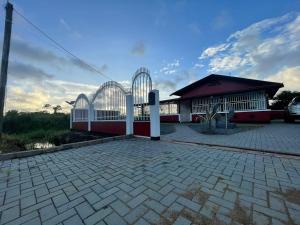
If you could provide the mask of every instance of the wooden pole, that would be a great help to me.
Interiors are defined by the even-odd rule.
[[[4,35],[3,48],[1,66],[0,88],[0,137],[2,137],[3,127],[3,120],[4,110],[5,96],[7,79],[8,63],[9,59],[10,43],[11,36],[12,22],[12,18],[13,6],[11,3],[7,2],[5,9],[6,9],[6,13],[5,26]]]

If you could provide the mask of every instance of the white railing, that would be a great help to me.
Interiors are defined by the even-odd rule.
[[[219,103],[221,104],[217,111],[220,112],[224,112],[222,113],[228,112],[230,108],[233,108],[235,112],[242,111],[248,111],[265,110],[267,109],[266,98],[265,94],[262,90],[258,92],[251,92],[240,94],[231,95],[223,96],[210,97],[195,99],[192,100],[192,113],[205,113],[207,108],[211,107],[216,104]]]

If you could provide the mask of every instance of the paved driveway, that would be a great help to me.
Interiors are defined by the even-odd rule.
[[[176,124],[176,132],[162,136],[162,140],[180,141],[195,142],[211,144],[215,144],[234,147],[241,148],[249,148],[255,150],[267,150],[277,152],[282,152],[300,155],[300,123],[288,124],[280,122],[277,123],[265,124],[260,127],[237,133],[229,135],[207,135],[199,133],[184,124]]]
[[[111,142],[103,144],[20,159],[0,161],[0,224],[87,224],[107,224],[111,225],[134,224],[178,224],[183,225],[192,223],[197,224],[203,223],[203,218],[211,218],[210,224],[220,224],[220,220],[228,223],[234,220],[248,225],[252,219],[259,224],[286,224],[292,221],[296,224],[300,224],[300,211],[299,192],[290,190],[300,190],[300,158],[285,157],[239,152],[226,151],[211,147],[150,141],[145,139],[131,139]]]

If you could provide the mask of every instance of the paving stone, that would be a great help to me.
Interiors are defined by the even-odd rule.
[[[5,224],[7,225],[11,225],[24,224],[24,223],[33,219],[37,217],[38,217],[38,212],[36,211],[33,212],[28,214],[17,218],[17,219],[11,221],[11,222]]]
[[[150,210],[142,217],[150,223],[153,224],[159,224],[160,220],[160,215],[152,210]]]
[[[82,220],[83,218],[83,220],[91,215],[95,212],[93,208],[86,202],[84,202],[80,204],[75,207],[76,209],[76,210],[81,218]]]
[[[65,204],[69,202],[69,201],[65,194],[61,194],[59,195],[52,198],[52,199],[56,207],[58,207]]]
[[[62,222],[66,220],[76,214],[76,211],[74,209],[70,209],[70,210],[64,212],[42,223],[45,225],[48,225],[57,224]]]
[[[176,201],[180,204],[181,204],[186,207],[192,210],[197,212],[198,211],[200,210],[201,206],[198,204],[190,200],[183,197],[179,197]]]
[[[140,194],[134,198],[130,201],[129,200],[128,205],[132,208],[134,208],[143,202],[149,197],[144,194]]]
[[[225,194],[224,195],[224,199],[232,202],[235,202],[237,198],[237,193],[229,190],[226,190]]]
[[[145,205],[159,214],[160,214],[164,211],[166,207],[161,204],[157,201],[153,200],[147,200],[145,203]]]
[[[121,183],[118,187],[123,190],[123,191],[128,192],[132,191],[134,189],[132,187],[125,183]]]
[[[175,188],[173,185],[167,184],[169,185],[164,186],[162,189],[161,188],[159,192],[163,195],[166,195]]]
[[[178,197],[178,195],[174,193],[169,193],[168,195],[163,198],[160,202],[161,203],[166,206],[170,206]]]
[[[126,221],[130,224],[133,224],[135,222],[147,212],[147,208],[145,206],[141,205],[132,210],[129,214],[124,217]]]
[[[146,189],[148,190],[144,191],[144,194],[148,196],[148,197],[157,201],[160,201],[161,198],[162,200],[163,196],[163,195],[156,191],[150,190],[152,189]]]
[[[96,193],[92,192],[89,193],[85,195],[84,196],[85,200],[86,198],[87,200],[90,204],[93,204],[101,200],[101,199]]]
[[[109,207],[102,209],[96,212],[95,213],[84,220],[84,223],[88,225],[91,224],[95,224],[100,221],[102,220],[111,213],[112,213],[112,209]]]
[[[145,220],[143,218],[139,219],[136,223],[133,224],[136,225],[150,225],[150,223],[149,223]]]
[[[101,194],[100,195],[101,198],[105,198],[109,196],[118,191],[119,191],[119,188],[115,187],[112,188],[106,191]]]
[[[21,198],[21,209],[23,209],[33,205],[36,203],[36,200],[34,195],[29,196],[24,198]]]
[[[269,208],[254,204],[253,208],[255,211],[260,212],[268,216],[273,217],[275,218],[286,222],[288,219],[287,215],[286,214]]]
[[[215,212],[215,209],[219,208],[218,207],[218,205],[217,204],[213,202],[207,201],[202,208],[200,212],[203,215],[207,218],[210,218],[210,220]]]
[[[230,201],[228,201],[224,199],[214,196],[211,195],[208,199],[208,200],[217,204],[226,208],[233,209],[234,207],[234,203]]]
[[[24,223],[21,224],[23,225],[38,225],[42,224],[39,217],[37,217]]]
[[[173,224],[174,225],[190,225],[191,223],[191,221],[190,221],[185,218],[181,216],[180,217],[179,216]]]
[[[7,209],[2,212],[1,221],[0,225],[1,224],[4,224],[15,219],[19,217],[20,213],[19,206],[14,206],[14,207]]]
[[[114,202],[111,205],[111,206],[120,216],[124,216],[130,211],[129,207],[126,206],[122,201],[118,200]]]
[[[267,194],[266,190],[264,190],[260,188],[254,187],[254,197],[257,198],[267,201]]]
[[[135,196],[139,195],[141,193],[147,189],[147,187],[143,185],[140,186],[132,191],[131,190],[130,195]]]
[[[270,194],[269,197],[269,199],[270,205],[272,209],[280,211],[285,212],[285,206],[283,200],[279,199],[278,197],[274,197],[274,196]]]
[[[104,219],[104,220],[107,224],[108,225],[124,225],[128,224],[118,215],[119,214],[113,213],[111,214]]]
[[[93,207],[97,210],[98,210],[108,205],[117,199],[114,195],[111,195],[106,198],[94,204]]]
[[[63,222],[64,225],[82,225],[84,224],[80,217],[77,215],[76,215],[72,216],[72,217],[68,219]]]
[[[81,197],[78,198],[73,200],[66,203],[67,204],[62,205],[59,207],[57,207],[57,211],[60,213],[61,213],[72,208],[73,208],[81,203],[85,201],[85,199]]]
[[[123,191],[119,191],[116,193],[115,194],[116,197],[124,202],[128,202],[133,198],[125,192]]]
[[[57,215],[57,213],[56,209],[53,205],[53,204],[46,206],[40,209],[39,208],[39,213],[42,221],[45,221]]]
[[[259,213],[254,211],[253,214],[253,221],[255,224],[266,225],[270,224],[269,218],[263,214]]]

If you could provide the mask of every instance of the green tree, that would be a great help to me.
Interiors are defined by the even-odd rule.
[[[62,107],[59,105],[57,105],[53,107],[54,114],[58,113],[57,112],[62,110]]]
[[[274,101],[272,103],[270,107],[273,110],[281,110],[288,106],[289,102],[295,97],[300,96],[300,92],[294,91],[283,91],[277,95],[273,98]]]

